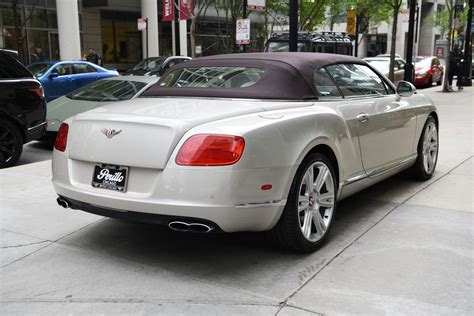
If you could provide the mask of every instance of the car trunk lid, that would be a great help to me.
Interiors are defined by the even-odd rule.
[[[277,109],[282,107],[281,103],[275,102],[264,102],[240,100],[200,99],[154,98],[139,98],[134,100],[119,102],[94,109],[76,116],[71,123],[69,134],[69,157],[74,159],[99,163],[150,168],[163,169],[176,145],[186,132],[194,127],[205,123],[230,117],[265,111],[273,108]],[[288,106],[305,106],[309,103],[288,103]]]

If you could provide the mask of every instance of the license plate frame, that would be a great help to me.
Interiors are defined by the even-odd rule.
[[[91,184],[93,188],[97,188],[109,190],[124,193],[127,191],[128,178],[129,174],[129,166],[122,166],[107,164],[96,164],[94,167]],[[120,178],[123,177],[123,179]]]

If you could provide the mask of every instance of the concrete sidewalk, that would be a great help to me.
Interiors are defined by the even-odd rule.
[[[104,218],[79,211],[64,210],[57,206],[51,182],[50,160],[0,171],[0,314],[93,314],[238,315],[242,314],[261,315],[362,314],[474,314],[474,307],[473,142],[473,88],[447,94],[437,92],[440,87],[418,91],[430,96],[438,103],[440,118],[440,151],[437,172],[432,180],[420,184],[400,174],[339,203],[337,216],[328,242],[318,251],[309,255],[297,255],[272,249],[261,234],[194,235],[177,233],[151,225],[136,224]]]

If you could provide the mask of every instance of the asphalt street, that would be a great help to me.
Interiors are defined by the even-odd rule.
[[[328,242],[314,254],[302,255],[284,252],[271,247],[262,234],[251,233],[204,235],[179,233],[151,225],[131,223],[59,208],[51,182],[50,148],[37,142],[27,145],[21,166],[0,171],[0,314],[70,315],[89,314],[237,315],[387,314],[474,315],[474,309],[473,141],[474,105],[474,88],[465,88],[462,92],[440,93],[440,86],[418,91],[430,96],[438,104],[440,119],[440,149],[438,165],[434,178],[427,182],[416,182],[404,175],[395,176],[341,202]]]

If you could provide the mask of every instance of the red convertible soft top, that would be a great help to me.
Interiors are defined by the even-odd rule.
[[[315,70],[328,65],[340,63],[354,63],[367,65],[367,63],[358,58],[344,55],[317,53],[310,53],[296,52],[294,53],[254,53],[219,55],[199,58],[174,66],[170,71],[186,68],[209,67],[226,67],[230,66],[259,68],[265,70],[262,76],[253,86],[236,88],[201,88],[179,87],[164,87],[160,85],[168,72],[158,82],[141,96],[176,96],[209,97],[238,98],[296,100],[316,99],[318,95],[313,83],[313,74]]]

